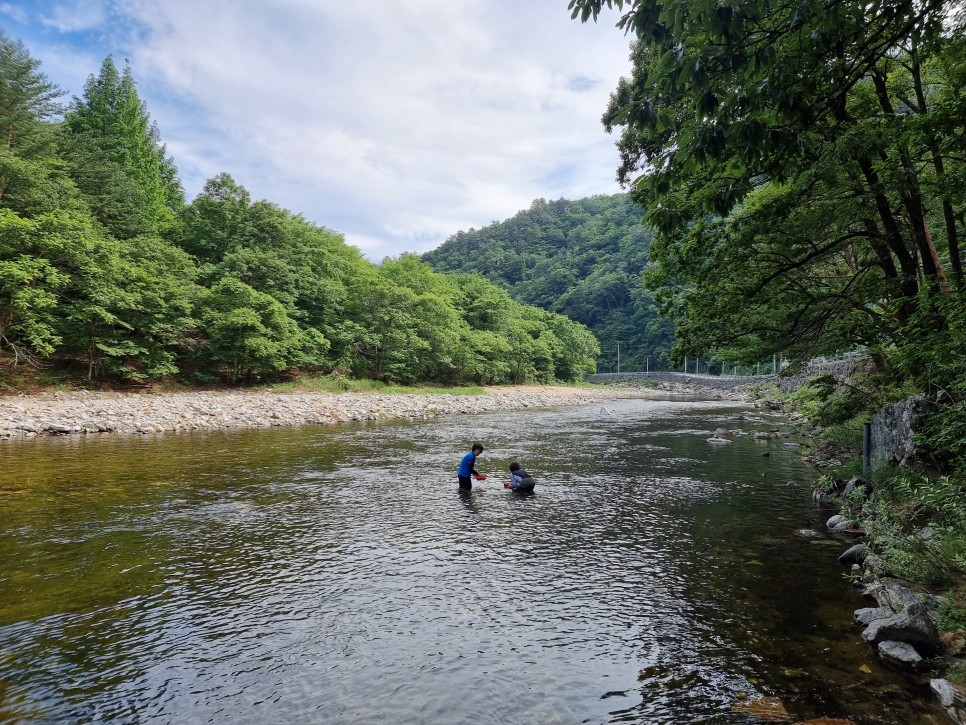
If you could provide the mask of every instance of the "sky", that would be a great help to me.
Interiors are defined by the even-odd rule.
[[[22,41],[44,74],[65,91],[64,102],[82,94],[84,84],[110,54],[119,67],[129,62],[140,94],[176,165],[189,202],[218,173],[227,172],[257,199],[266,199],[340,233],[374,262],[406,252],[422,253],[438,246],[453,234],[509,218],[536,199],[579,198],[622,191],[615,180],[619,153],[599,120],[620,77],[630,73],[629,40],[615,25],[618,14],[603,15],[597,25],[571,20],[566,0],[64,0],[0,0],[0,27],[11,38]]]

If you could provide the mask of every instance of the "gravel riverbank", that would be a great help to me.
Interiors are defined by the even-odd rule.
[[[509,410],[589,403],[648,395],[643,390],[520,386],[487,389],[482,395],[330,393],[278,393],[262,391],[199,391],[169,394],[104,392],[57,392],[0,397],[0,439],[55,435],[113,433],[144,434],[250,427],[286,426],[386,419],[411,419],[496,410]]]

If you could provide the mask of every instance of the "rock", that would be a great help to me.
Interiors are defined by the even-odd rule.
[[[826,494],[820,494],[816,500],[820,509],[827,510],[833,510],[837,508],[837,504],[833,498]]]
[[[772,722],[786,722],[792,720],[781,699],[773,697],[767,697],[748,701],[733,703],[731,709],[734,713],[750,715],[761,721]]]
[[[935,651],[939,641],[938,631],[930,618],[926,607],[921,601],[886,617],[872,620],[862,634],[864,640],[877,645],[881,642],[891,640],[908,643],[914,646],[926,655],[931,654]]]
[[[868,549],[865,544],[856,544],[848,549],[839,556],[838,561],[842,564],[850,564],[863,561],[868,551]]]
[[[830,533],[842,533],[850,528],[850,523],[846,517],[842,515],[836,515],[829,518],[826,523],[827,528]]]
[[[863,568],[865,572],[865,577],[869,583],[882,576],[883,572],[880,559],[873,553],[868,553],[863,563]]]
[[[928,403],[920,396],[913,396],[881,410],[873,416],[871,429],[872,443],[872,458],[874,463],[889,461],[908,462],[913,461],[919,457],[921,452],[916,442],[917,438],[915,434],[919,431],[924,414],[928,409]]]
[[[923,604],[920,595],[893,579],[883,579],[878,582],[878,586],[870,588],[870,593],[880,606],[888,607],[895,613],[917,604]]]
[[[845,484],[841,495],[846,496],[859,487],[863,487],[866,485],[866,481],[860,477],[854,476]]]
[[[874,620],[886,618],[894,614],[891,609],[880,607],[862,608],[854,611],[854,616],[855,622],[865,627]]]
[[[839,514],[831,517],[826,521],[826,525],[829,530],[832,530],[838,524],[843,522],[847,523],[847,520],[845,516]]]
[[[442,394],[426,395],[392,395],[308,393],[280,394],[262,390],[229,390],[166,394],[133,394],[90,392],[27,395],[0,397],[0,420],[8,423],[0,427],[8,436],[25,438],[40,435],[80,434],[91,431],[141,434],[183,430],[208,430],[249,427],[295,425],[390,418],[413,419],[468,412],[576,405],[639,396],[632,391],[551,388],[538,389],[526,387],[508,391],[492,389],[475,396]],[[74,420],[84,421],[83,425],[67,425]]]
[[[966,699],[961,692],[954,687],[950,682],[944,679],[932,679],[930,682],[930,687],[937,695],[942,706],[953,720],[953,721],[962,725],[966,722]]]
[[[879,656],[885,661],[891,664],[910,669],[917,670],[922,668],[924,664],[924,660],[915,649],[909,643],[887,640],[879,643],[877,648]]]

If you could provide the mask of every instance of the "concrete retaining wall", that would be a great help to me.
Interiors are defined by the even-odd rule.
[[[631,383],[649,379],[660,382],[673,382],[685,384],[690,386],[717,389],[732,389],[736,387],[745,385],[749,386],[775,379],[775,375],[747,376],[722,376],[664,371],[649,372],[603,373],[586,376],[586,381],[590,383],[602,384],[624,382]]]

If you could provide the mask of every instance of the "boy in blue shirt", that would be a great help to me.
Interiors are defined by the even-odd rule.
[[[471,476],[479,480],[484,480],[487,478],[475,470],[476,457],[483,452],[484,448],[482,444],[478,443],[474,443],[470,452],[465,455],[462,459],[458,471],[458,476],[459,488],[462,490],[470,490],[472,486]]]

